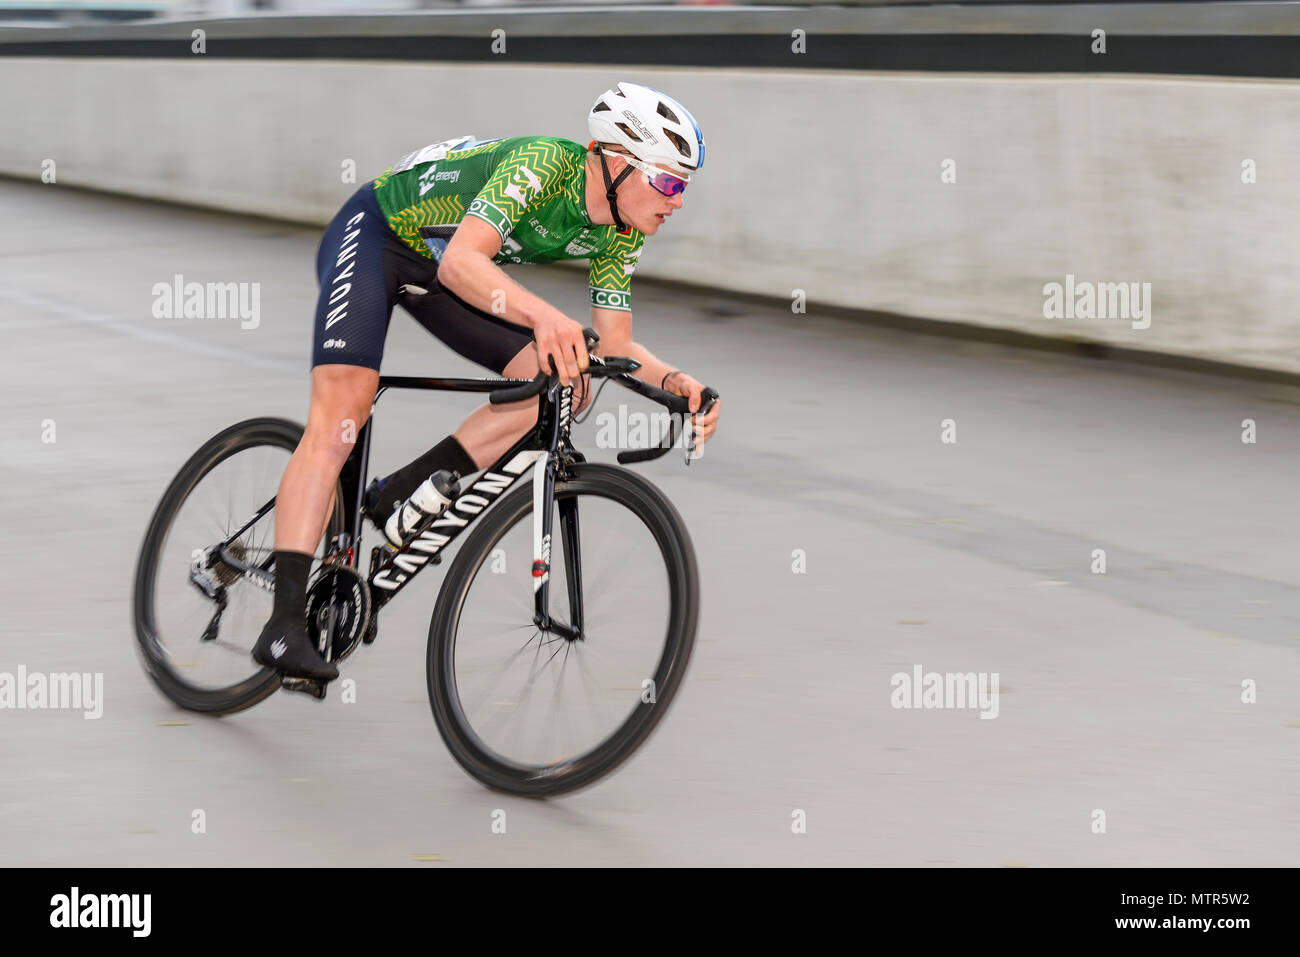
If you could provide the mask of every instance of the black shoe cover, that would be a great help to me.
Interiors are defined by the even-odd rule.
[[[273,617],[265,626],[252,652],[252,657],[256,662],[286,675],[324,680],[333,680],[339,676],[338,668],[322,659],[307,633],[305,624],[279,621]]]

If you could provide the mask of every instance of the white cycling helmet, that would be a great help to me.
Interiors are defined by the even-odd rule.
[[[597,99],[587,117],[590,136],[599,143],[617,144],[642,161],[654,165],[661,165],[688,178],[703,166],[705,144],[696,120],[680,103],[660,92],[639,84],[620,82],[617,90],[608,90]]]

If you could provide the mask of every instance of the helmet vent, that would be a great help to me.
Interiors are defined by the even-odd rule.
[[[594,108],[593,106],[592,112],[610,111],[611,107],[602,100]]]
[[[678,118],[663,101],[659,101],[657,112],[659,115],[664,117],[670,121],[676,123],[682,122]]]
[[[627,136],[631,139],[637,142],[643,142],[642,138],[626,124],[622,123],[616,123],[617,128],[623,132]]]
[[[665,134],[676,147],[680,154],[684,157],[690,157],[690,150],[686,140],[676,133],[670,130],[664,130]]]

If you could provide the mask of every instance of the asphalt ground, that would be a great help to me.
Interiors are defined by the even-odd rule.
[[[1300,848],[1300,628],[1295,477],[1300,467],[1300,388],[928,336],[805,314],[645,283],[633,289],[637,341],[721,391],[725,406],[718,434],[688,469],[677,455],[637,468],[667,492],[690,527],[701,566],[704,611],[686,687],[649,743],[615,774],[579,794],[542,802],[506,797],[480,787],[450,757],[432,724],[423,661],[440,569],[427,572],[383,611],[380,640],[344,662],[356,703],[281,693],[241,714],[213,719],[177,710],[148,681],[135,646],[130,610],[134,565],[147,522],[171,476],[202,441],[253,415],[305,418],[318,231],[36,185],[0,181],[0,310],[6,390],[0,437],[5,565],[0,673],[103,673],[102,717],[87,720],[79,710],[0,709],[0,863],[11,865],[686,865],[1293,866]],[[453,429],[477,403],[471,396],[385,396],[373,454],[379,471],[405,463]],[[185,280],[260,283],[260,320],[155,318],[153,286]],[[998,675],[994,707],[899,708],[894,675],[924,671]],[[398,311],[389,333],[385,374],[482,375]],[[513,275],[585,324],[585,279],[579,271],[520,266]],[[652,408],[610,387],[595,412]],[[579,446],[600,460],[595,417],[576,431]]]

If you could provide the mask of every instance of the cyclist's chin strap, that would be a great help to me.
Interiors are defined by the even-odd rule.
[[[599,144],[593,144],[594,151],[600,156],[603,179],[606,187],[606,195],[615,224],[619,232],[626,232],[629,228],[622,221],[617,209],[616,194],[618,185],[634,171],[634,167],[629,164],[619,176],[612,181],[605,160],[605,155]]]

